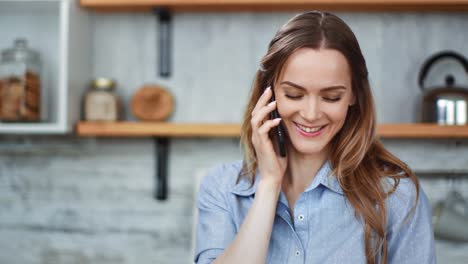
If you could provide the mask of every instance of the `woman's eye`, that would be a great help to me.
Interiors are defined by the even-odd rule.
[[[323,98],[325,101],[332,102],[336,102],[340,100],[341,98],[342,97],[337,97],[331,98],[325,97]],[[286,97],[291,99],[296,100],[302,98],[302,96],[300,95],[296,96],[285,94]]]
[[[335,98],[324,98],[324,100],[331,102],[336,102],[340,100],[341,98],[342,97],[339,97]]]
[[[303,96],[297,96],[287,95],[288,94],[284,95],[288,98],[293,99],[298,99],[302,97]]]

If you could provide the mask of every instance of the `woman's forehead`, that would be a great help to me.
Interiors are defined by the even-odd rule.
[[[346,87],[350,87],[351,83],[351,77],[348,62],[342,53],[333,49],[320,49],[302,48],[293,53],[288,59],[284,65],[277,82],[279,84],[286,81],[291,82],[305,88],[318,89],[340,85]]]

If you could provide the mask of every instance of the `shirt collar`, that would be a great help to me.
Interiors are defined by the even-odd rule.
[[[335,175],[331,175],[332,170],[331,165],[328,159],[322,166],[319,170],[316,176],[310,185],[306,189],[304,192],[306,192],[314,189],[320,184],[335,192],[344,195],[343,191]],[[260,178],[259,173],[258,167],[256,171],[254,185],[250,187],[250,179],[246,177],[241,177],[238,184],[234,185],[231,189],[232,193],[243,196],[249,196],[255,193]]]

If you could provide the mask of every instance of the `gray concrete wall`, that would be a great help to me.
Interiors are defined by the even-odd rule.
[[[0,136],[0,263],[87,263],[189,263],[192,256],[191,243],[195,175],[200,169],[241,158],[238,141],[231,139],[171,139],[169,163],[169,199],[163,202],[152,199],[154,183],[154,147],[152,139],[109,139],[77,138],[73,136]],[[162,85],[171,91],[176,99],[176,107],[170,122],[240,122],[254,73],[272,35],[293,13],[178,13],[174,14],[173,76],[169,79],[161,79],[157,74],[157,18],[149,14],[95,14],[91,16],[94,75],[115,77],[119,84],[118,90],[128,106],[132,94],[142,85],[151,83]],[[417,86],[416,79],[420,66],[427,57],[442,49],[452,49],[468,56],[468,35],[464,33],[468,25],[468,14],[372,13],[340,13],[342,17],[356,33],[367,61],[376,102],[379,122],[416,122],[418,105],[421,94]],[[449,189],[450,181],[445,178],[451,172],[458,172],[457,188],[467,197],[468,191],[468,153],[468,140],[384,140],[385,145],[413,168],[421,178],[424,189],[433,203],[443,198]],[[437,241],[437,253],[440,263],[465,263],[468,259],[468,245]],[[444,62],[433,69],[427,83],[431,85],[441,84],[446,73],[453,72],[461,84],[468,85],[468,79],[456,63]],[[127,107],[126,119],[134,119]]]

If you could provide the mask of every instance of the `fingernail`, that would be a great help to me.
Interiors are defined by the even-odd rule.
[[[279,122],[282,118],[275,118],[274,120],[275,122]]]
[[[271,106],[275,104],[276,102],[277,101],[273,101],[269,103],[268,106]]]
[[[269,86],[265,89],[264,93],[265,91],[265,93],[271,89],[271,86]]]

